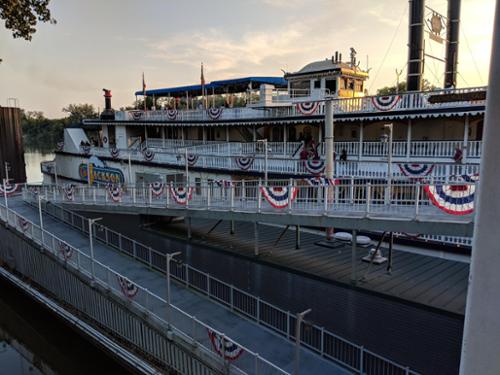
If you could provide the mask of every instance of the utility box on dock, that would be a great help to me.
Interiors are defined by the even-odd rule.
[[[6,176],[6,164],[8,168],[8,178],[15,183],[26,182],[26,177],[24,152],[21,123],[21,111],[19,108],[9,107],[0,107],[0,183]]]

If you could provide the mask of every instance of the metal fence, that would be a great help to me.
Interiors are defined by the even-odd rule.
[[[172,262],[170,269],[171,276],[181,285],[193,289],[239,314],[266,327],[290,340],[295,340],[295,333],[296,319],[295,315],[216,278],[187,264],[180,264]],[[413,371],[384,357],[380,356],[321,327],[305,321],[301,326],[301,344],[326,358],[334,361],[359,374],[378,375],[418,374]],[[121,252],[130,256],[156,270],[165,273],[167,261],[166,255],[102,225],[96,224],[98,229],[95,234],[97,239]],[[88,233],[88,220],[84,217],[62,207],[50,204],[45,206],[46,212],[60,220],[83,232]]]
[[[48,231],[14,211],[0,204],[0,219],[26,237],[34,241],[55,257],[62,260],[64,264],[81,273],[117,296],[124,299],[149,315],[169,329],[179,338],[190,345],[194,345],[201,354],[235,374],[288,374],[288,373],[239,343],[224,334],[173,305],[168,305],[166,300],[130,280],[125,276],[115,271],[108,266],[96,260]],[[227,342],[233,343],[244,350],[245,355],[240,357],[236,363],[226,361],[213,351],[207,332],[213,332]],[[63,211],[62,216],[67,223],[70,218],[71,225],[83,231],[88,230],[88,221],[67,211]],[[135,245],[136,254],[148,254],[150,265],[159,270],[158,260],[162,258],[162,254],[152,255],[151,250],[142,245]],[[118,244],[126,242],[120,234],[106,230],[109,245],[117,248]],[[133,299],[124,296],[123,287],[124,282],[131,283],[137,290]],[[151,354],[157,353],[160,349],[155,347],[150,340],[146,343],[140,338],[142,349]],[[118,322],[108,316],[107,322],[111,330],[115,332]],[[85,305],[87,310],[95,307],[91,304]],[[132,339],[134,334],[129,332],[127,339]],[[167,321],[161,317],[168,315],[171,319]],[[168,366],[173,364],[167,361]],[[96,238],[102,238],[98,234]]]

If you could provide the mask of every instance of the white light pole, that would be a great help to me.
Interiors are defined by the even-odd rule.
[[[91,272],[92,280],[96,279],[95,278],[95,271],[94,256],[93,235],[93,227],[94,223],[100,220],[102,220],[102,218],[96,218],[92,219],[90,218],[88,219],[89,233],[89,243],[90,247],[91,267]]]
[[[42,209],[41,202],[42,204],[42,199],[46,199],[41,195],[43,194],[38,194],[38,203],[39,219],[40,223],[41,235],[42,247],[44,243],[44,235],[43,220]]]
[[[7,186],[8,182],[7,179],[4,178],[3,181],[3,191],[5,203],[6,210],[8,210],[8,206],[7,191]],[[8,215],[7,216],[8,218]]]
[[[57,164],[55,158],[53,162],[54,170],[55,184],[57,187],[58,183],[57,166]]]
[[[264,158],[265,156],[264,163],[264,179],[266,187],[268,184],[268,140],[266,139],[261,139],[256,141],[259,143],[263,143],[264,147]]]
[[[386,124],[385,123],[384,128],[389,130],[388,143],[388,155],[387,178],[387,187],[385,191],[385,203],[390,203],[392,186],[392,157],[393,149],[392,151],[393,137],[393,125],[391,122],[390,124]],[[382,139],[387,142],[387,135]]]
[[[7,181],[8,183],[9,177],[9,171],[10,167],[9,162],[5,161],[7,162],[4,162],[5,172],[5,178]]]
[[[166,256],[166,267],[167,289],[167,323],[170,324],[171,320],[171,297],[170,276],[170,263],[173,258],[179,255],[181,255],[181,252],[175,252],[173,253],[167,253]],[[186,273],[186,277],[188,276]]]
[[[295,358],[294,371],[293,375],[299,375],[300,367],[300,347],[301,329],[301,325],[303,320],[305,316],[306,315],[312,311],[313,310],[309,308],[309,309],[297,314],[296,318],[295,337],[296,341],[295,352]]]

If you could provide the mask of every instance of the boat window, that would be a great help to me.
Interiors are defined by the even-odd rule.
[[[317,79],[315,80],[314,81],[314,88],[316,89],[320,89],[321,87],[321,81]]]
[[[336,93],[337,89],[337,84],[336,79],[326,79],[325,84],[325,88],[331,92],[329,93]]]

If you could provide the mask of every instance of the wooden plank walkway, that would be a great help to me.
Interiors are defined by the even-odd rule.
[[[469,264],[467,263],[400,251],[395,246],[393,257],[393,267],[390,276],[386,271],[386,264],[378,265],[371,265],[361,260],[369,251],[365,248],[358,248],[357,265],[358,287],[458,314],[464,314],[469,270]],[[295,229],[288,230],[276,246],[275,242],[284,228],[276,226],[259,224],[259,260],[268,263],[331,281],[351,284],[351,245],[344,245],[335,249],[324,247],[316,244],[325,237],[310,231],[301,231],[301,249],[295,249]],[[243,222],[235,222],[235,233],[230,235],[230,222],[223,220],[210,234],[206,234],[215,224],[217,220],[197,219],[192,218],[192,231],[193,241],[202,245],[220,249],[246,257],[254,258],[254,247],[253,226]],[[182,221],[169,224],[156,225],[152,227],[168,235],[185,239],[187,231],[186,226]],[[388,251],[387,247],[381,247],[385,256]]]

